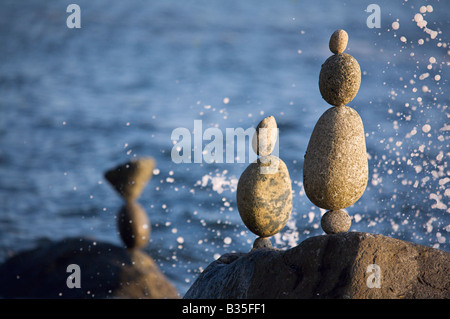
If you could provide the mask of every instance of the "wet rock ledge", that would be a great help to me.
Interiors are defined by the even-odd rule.
[[[184,296],[185,299],[222,298],[309,298],[395,299],[399,298],[414,299],[431,299],[450,298],[450,253],[436,249],[380,235],[357,232],[349,232],[312,237],[293,248],[285,251],[266,248],[255,249],[248,253],[232,253],[224,255],[209,265],[194,283]]]

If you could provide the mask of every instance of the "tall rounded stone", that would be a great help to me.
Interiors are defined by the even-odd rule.
[[[361,197],[365,190],[368,180],[368,164],[363,123],[358,113],[353,109],[347,106],[337,106],[329,109],[321,116],[315,126],[309,142],[305,156],[303,170],[303,180],[305,192],[308,197],[315,205],[328,210],[339,210],[352,205]]]
[[[258,125],[255,131],[254,135],[252,139],[252,147],[255,153],[260,156],[266,156],[271,154],[275,146],[277,140],[278,134],[277,124],[275,119],[272,115],[263,119]]]
[[[141,248],[146,246],[150,238],[151,226],[147,215],[142,206],[135,202],[128,201],[122,208],[119,212],[117,218],[117,224],[122,241],[124,242],[127,248]]]
[[[250,164],[242,174],[239,180],[237,190],[237,208],[244,223],[250,231],[261,237],[269,237],[279,232],[286,224],[290,216],[292,209],[292,190],[291,181],[288,170],[284,162],[280,158],[271,155],[262,157]]]

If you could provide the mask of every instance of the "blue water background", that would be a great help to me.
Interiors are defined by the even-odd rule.
[[[449,251],[450,232],[449,109],[449,63],[450,5],[448,1],[376,1],[381,10],[381,28],[367,28],[366,20],[370,13],[364,11],[372,1],[255,1],[251,0],[165,1],[76,1],[81,9],[81,29],[68,29],[66,7],[75,1],[5,1],[0,1],[0,262],[15,252],[34,247],[39,243],[71,236],[86,236],[120,245],[115,217],[123,202],[103,177],[104,171],[136,157],[151,156],[157,160],[157,170],[139,199],[152,223],[151,241],[144,250],[154,258],[161,269],[183,295],[201,271],[218,256],[228,252],[249,250],[256,236],[247,230],[240,218],[236,206],[236,182],[248,163],[176,164],[171,161],[172,131],[180,126],[193,131],[194,120],[202,120],[203,128],[216,127],[225,132],[226,128],[254,128],[263,117],[274,115],[280,128],[279,155],[288,167],[293,184],[293,212],[287,226],[271,240],[277,248],[287,249],[312,236],[321,235],[320,219],[324,211],[314,206],[305,195],[302,183],[303,158],[311,132],[318,118],[330,107],[321,97],[318,87],[319,66],[332,54],[328,48],[329,37],[335,29],[346,29],[349,35],[347,52],[357,58],[362,70],[362,84],[356,97],[349,105],[357,110],[364,122],[369,160],[369,182],[363,197],[347,211],[353,218],[351,230],[377,233]],[[433,9],[422,14],[429,29],[439,32],[434,38],[417,25],[414,16],[427,4]],[[391,26],[396,20],[400,24],[397,30]]]

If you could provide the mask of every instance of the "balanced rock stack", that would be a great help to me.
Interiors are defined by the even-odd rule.
[[[146,246],[150,238],[151,226],[149,219],[145,211],[137,201],[145,186],[152,176],[155,165],[155,159],[148,157],[133,160],[129,162],[118,166],[106,172],[105,177],[125,200],[125,203],[119,212],[117,218],[117,226],[122,240],[127,248],[141,248]]]
[[[330,38],[329,48],[334,54],[325,61],[321,68],[319,79],[319,89],[324,100],[333,106],[320,117],[313,130],[304,159],[303,176],[305,193],[314,204],[329,211],[322,218],[321,223],[322,229],[328,234],[347,232],[351,225],[351,218],[344,209],[354,204],[364,193],[368,180],[368,164],[363,123],[359,115],[353,108],[346,106],[357,94],[361,81],[361,74],[360,67],[356,59],[348,54],[344,53],[348,40],[348,34],[343,30],[336,30]]]
[[[271,154],[275,146],[278,135],[278,131],[277,124],[274,117],[270,116],[262,120],[257,127],[252,142],[253,151],[260,157],[248,166],[240,177],[237,189],[237,205],[239,213],[244,223],[248,229],[258,236],[253,245],[253,248],[272,247],[269,237],[274,235],[280,231],[286,224],[290,216],[292,209],[292,190],[291,181],[288,170],[285,163],[279,158]]]

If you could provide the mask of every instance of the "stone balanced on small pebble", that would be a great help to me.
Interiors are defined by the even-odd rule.
[[[364,193],[368,180],[368,164],[363,123],[358,113],[346,104],[353,100],[359,89],[361,81],[361,74],[360,67],[356,59],[348,54],[344,53],[348,40],[348,33],[343,30],[336,30],[330,38],[329,47],[334,54],[325,61],[321,68],[319,79],[319,89],[324,100],[333,106],[320,117],[314,128],[306,151],[303,168],[303,182],[306,195],[316,206],[329,210],[323,216],[321,222],[322,229],[328,234],[347,232],[351,225],[351,218],[344,209],[354,204]]]
[[[237,189],[237,205],[239,213],[243,221],[247,228],[259,237],[254,241],[253,248],[272,247],[269,237],[274,235],[280,231],[286,224],[289,219],[292,209],[292,190],[291,181],[288,170],[284,162],[279,158],[271,154],[275,146],[277,140],[278,132],[277,124],[273,116],[269,116],[261,121],[258,125],[252,140],[252,147],[256,154],[260,157],[246,168],[240,177]]]
[[[149,219],[145,211],[137,201],[145,186],[153,175],[153,170],[155,166],[155,160],[149,157],[134,159],[124,164],[118,166],[106,172],[105,177],[125,200],[125,203],[117,214],[117,225],[120,236],[126,247],[131,249],[138,248],[142,248],[146,246],[150,238],[151,226]]]

